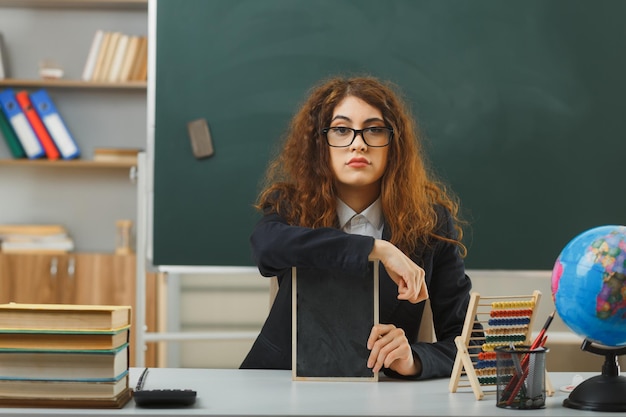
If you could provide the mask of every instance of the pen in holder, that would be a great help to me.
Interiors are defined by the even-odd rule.
[[[517,346],[509,347],[501,346],[496,348],[496,366],[497,406],[502,408],[531,409],[544,408],[546,395],[545,382],[545,353],[549,350],[543,347]]]

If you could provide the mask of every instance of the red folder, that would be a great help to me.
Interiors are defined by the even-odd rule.
[[[16,99],[26,116],[33,129],[43,148],[48,159],[55,160],[60,158],[60,154],[52,139],[38,114],[32,105],[27,91],[21,91],[16,94]]]

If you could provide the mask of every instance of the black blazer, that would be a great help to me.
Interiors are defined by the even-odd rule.
[[[374,237],[350,234],[334,228],[321,228],[313,229],[289,225],[283,218],[276,214],[266,214],[257,224],[250,238],[253,256],[262,275],[269,277],[278,276],[279,289],[274,303],[258,337],[241,365],[241,369],[291,369],[291,305],[291,266],[336,269],[362,273],[366,271],[369,254],[373,248]],[[455,245],[434,239],[430,248],[421,247],[409,256],[425,270],[437,342],[433,343],[416,342],[425,302],[415,304],[397,298],[397,287],[380,263],[379,319],[381,323],[390,323],[404,330],[414,353],[422,362],[422,371],[418,378],[450,377],[456,352],[454,338],[461,333],[467,309],[471,287],[470,279],[465,273],[464,263]],[[446,210],[438,206],[438,233],[444,236],[454,236],[452,218]],[[389,232],[385,226],[382,239],[389,240]],[[396,376],[393,372],[386,369],[385,374]]]

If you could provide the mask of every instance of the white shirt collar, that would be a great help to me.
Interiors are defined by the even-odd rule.
[[[360,213],[357,213],[340,199],[337,199],[337,212],[340,228],[344,231],[352,218],[358,214],[360,214],[366,218],[369,223],[373,226],[375,230],[379,230],[382,234],[382,231],[384,220],[382,212],[382,203],[380,198],[378,198],[368,207]]]

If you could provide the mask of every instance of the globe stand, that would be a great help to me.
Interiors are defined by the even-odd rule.
[[[591,411],[598,411],[621,412],[626,411],[626,377],[620,376],[620,372],[618,360],[618,356],[626,354],[626,347],[618,348],[611,348],[595,346],[585,338],[580,349],[596,354],[605,356],[605,361],[602,367],[602,374],[588,379],[579,384],[570,394],[568,398],[562,402],[565,407]]]

